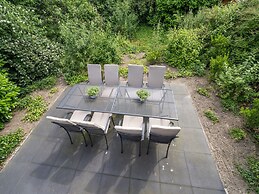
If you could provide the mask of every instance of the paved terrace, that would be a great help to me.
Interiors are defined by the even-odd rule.
[[[57,116],[63,117],[67,112],[55,108],[61,97],[46,114],[42,119],[16,154],[8,164],[0,173],[0,193],[5,194],[10,193],[33,194],[62,193],[60,194],[73,193],[77,194],[84,193],[122,193],[171,194],[223,194],[225,192],[212,156],[203,130],[198,118],[197,112],[193,106],[191,98],[185,86],[180,84],[172,84],[169,86],[173,89],[179,118],[178,124],[182,128],[177,139],[171,145],[168,159],[164,158],[167,146],[168,145],[151,143],[150,155],[146,155],[147,139],[142,145],[142,154],[140,158],[138,155],[138,143],[124,141],[124,153],[120,154],[120,139],[116,134],[114,129],[111,127],[108,135],[109,149],[107,152],[103,136],[93,138],[94,146],[85,147],[83,141],[81,134],[71,134],[75,144],[71,145],[67,135],[64,130],[53,124],[49,120],[45,119],[46,115]],[[68,91],[66,90],[63,95]]]

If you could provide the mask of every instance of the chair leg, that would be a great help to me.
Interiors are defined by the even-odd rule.
[[[85,130],[87,133],[89,137],[91,143],[91,147],[93,147],[93,144],[92,139],[90,133],[86,130]]]
[[[107,138],[105,133],[104,135],[106,143],[107,149],[108,151],[108,143]]]
[[[139,158],[141,155],[141,141],[139,141]]]
[[[147,154],[148,156],[149,152],[150,140],[150,138],[148,142]]]
[[[166,153],[166,159],[168,157],[168,153],[170,145],[172,141],[171,140],[168,144],[168,145]]]
[[[67,133],[69,137],[71,144],[73,144],[73,142],[70,134],[65,128],[65,130]]]
[[[121,135],[119,133],[121,144],[121,153],[123,153],[123,141]]]
[[[87,145],[87,144],[85,136],[82,130],[81,133],[84,139],[85,145],[86,147]]]

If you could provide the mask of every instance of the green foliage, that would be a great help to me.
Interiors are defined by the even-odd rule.
[[[3,163],[9,156],[20,143],[23,139],[24,135],[23,129],[20,128],[15,131],[15,132],[0,136],[0,165],[4,164]]]
[[[37,96],[35,97],[27,97],[22,100],[22,102],[20,102],[19,108],[26,108],[27,111],[24,118],[22,119],[25,121],[31,122],[38,121],[44,113],[48,108],[48,106],[46,102],[43,98],[42,96]]]
[[[141,101],[145,101],[150,95],[150,94],[147,90],[143,89],[141,89],[136,92],[136,93],[140,99]]]
[[[120,66],[119,69],[119,73],[120,77],[127,78],[128,76],[128,69],[129,68],[125,67]]]
[[[254,100],[251,108],[244,108],[242,107],[240,112],[243,116],[245,120],[246,126],[250,129],[259,129],[259,98],[255,99]]]
[[[239,108],[240,110],[238,103],[232,99],[228,98],[226,99],[221,99],[221,103],[223,107],[224,111],[231,111],[236,114],[240,113],[239,112]]]
[[[231,128],[229,131],[229,136],[230,134],[231,138],[236,140],[239,141],[245,138],[246,136],[246,132],[243,130],[239,128]]]
[[[8,77],[8,73],[7,73],[0,69],[0,126],[1,124],[0,128],[1,130],[4,126],[4,124],[2,123],[9,121],[12,117],[12,111],[15,107],[18,99],[19,89],[15,84],[10,81],[9,81]],[[0,60],[0,67],[1,69],[3,65]]]
[[[21,6],[15,6],[3,0],[0,4],[0,43],[0,58],[5,59],[5,67],[9,69],[12,81],[14,81],[20,86],[26,86],[31,84],[35,81],[43,78],[52,74],[57,74],[60,67],[60,56],[62,55],[62,51],[57,43],[50,41],[45,35],[44,29],[37,26],[41,24],[41,20],[28,8],[25,9]]]
[[[259,193],[259,160],[253,157],[249,157],[245,166],[238,165],[237,168],[240,174],[243,178],[248,184],[251,190],[257,193]]]
[[[162,0],[156,0],[156,8],[153,19],[151,21],[152,24],[156,24],[160,22],[165,28],[169,28],[174,26],[178,23],[176,23],[177,14],[183,15],[191,11],[195,13],[200,8],[206,6],[211,6],[219,3],[219,0],[209,0],[211,1],[203,0],[191,0],[193,1],[185,0],[166,0],[168,1]]]
[[[219,122],[219,120],[215,113],[216,112],[214,112],[211,110],[206,110],[205,112],[204,110],[204,115],[210,120],[214,123],[214,124]]]
[[[178,75],[176,72],[173,72],[169,69],[167,69],[165,73],[164,77],[166,80],[171,79],[176,79]]]
[[[87,73],[86,73],[82,72],[84,73],[77,75],[79,74],[75,74],[69,73],[65,74],[64,76],[66,83],[70,85],[74,85],[78,83],[84,82],[88,80],[88,76]]]
[[[192,30],[181,29],[177,30],[171,30],[168,35],[168,39],[167,56],[166,55],[167,61],[171,66],[179,68],[181,70],[187,70],[192,71],[196,74],[201,75],[205,72],[204,71],[205,66],[200,62],[199,58],[200,52],[202,48],[202,45],[199,39],[199,37],[196,30]]]
[[[100,91],[99,87],[92,87],[90,88],[86,91],[88,96],[93,97],[93,96],[97,96],[98,95]]]
[[[210,78],[211,80],[215,80],[219,75],[220,73],[224,72],[229,65],[228,60],[228,56],[223,56],[219,55],[221,56],[216,56],[216,58],[211,58],[210,63]]]
[[[197,90],[197,92],[201,95],[208,97],[210,97],[210,96],[209,92],[207,88],[199,87]]]
[[[57,87],[52,87],[54,88],[51,88],[49,93],[52,94],[54,94],[58,92],[59,91]]]

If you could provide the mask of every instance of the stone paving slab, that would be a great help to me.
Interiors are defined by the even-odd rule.
[[[179,134],[179,138],[175,139],[170,148],[168,158],[163,158],[165,157],[167,145],[151,143],[150,148],[149,155],[146,155],[147,147],[147,139],[142,144],[142,154],[140,158],[138,155],[138,143],[124,141],[124,153],[120,154],[120,140],[113,128],[110,128],[108,135],[109,150],[107,152],[104,137],[93,137],[94,146],[85,146],[81,134],[71,134],[75,144],[71,145],[67,135],[64,130],[53,124],[44,117],[47,115],[63,117],[69,110],[58,110],[55,108],[62,96],[66,95],[67,89],[45,115],[16,154],[4,169],[0,173],[0,193],[6,194],[13,193],[30,194],[39,193],[80,193],[130,193],[134,194],[139,193],[172,194],[221,194],[225,193],[224,189],[211,154],[203,129],[199,121],[197,112],[192,103],[192,100],[184,84],[169,84],[174,92],[179,121],[174,123],[182,128]],[[87,141],[90,144],[89,138]]]

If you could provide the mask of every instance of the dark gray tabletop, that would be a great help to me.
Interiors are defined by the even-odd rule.
[[[115,87],[99,86],[100,92],[97,98],[92,99],[87,96],[86,91],[94,86],[83,83],[82,84],[78,84],[72,87],[67,94],[61,101],[57,107],[61,109],[80,110],[102,112],[109,112],[117,114],[123,114],[147,117],[162,118],[167,119],[178,120],[178,116],[177,114],[173,92],[171,89],[159,89],[143,88],[149,91],[150,95],[145,102],[140,102],[135,92],[141,88],[136,88],[124,86]]]

